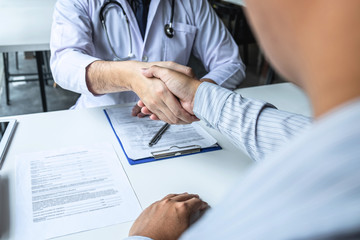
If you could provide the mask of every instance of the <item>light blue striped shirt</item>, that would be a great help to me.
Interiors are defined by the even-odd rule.
[[[353,239],[360,238],[360,99],[348,105],[342,107],[323,117],[311,125],[306,117],[277,110],[267,103],[243,98],[240,95],[207,83],[202,83],[196,94],[194,111],[197,116],[233,140],[234,144],[246,149],[255,160],[267,159],[254,166],[223,200],[220,204],[209,211],[183,235],[181,239],[309,239]]]
[[[227,137],[237,146],[243,149],[256,161],[263,160],[266,155],[278,149],[283,145],[289,142],[292,137],[308,127],[310,124],[311,119],[301,115],[278,110],[272,105],[263,101],[255,100],[244,98],[240,95],[228,90],[209,83],[204,83],[200,85],[195,97],[194,111],[195,115],[205,122],[211,127],[216,129]]]

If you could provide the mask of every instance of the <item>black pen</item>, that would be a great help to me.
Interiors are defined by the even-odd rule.
[[[155,135],[151,140],[148,145],[150,147],[151,147],[157,143],[168,128],[169,128],[170,124],[166,123],[165,123]]]

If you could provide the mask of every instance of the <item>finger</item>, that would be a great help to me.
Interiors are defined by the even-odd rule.
[[[141,112],[141,108],[137,105],[135,105],[132,110],[132,114],[131,112],[132,116],[136,116]]]
[[[197,118],[189,113],[184,109],[183,108],[177,98],[169,91],[165,93],[165,97],[164,102],[167,107],[168,105],[168,108],[176,119],[174,120],[176,120],[175,124],[188,124],[193,122],[196,121]]]
[[[146,107],[141,108],[141,113],[145,114],[146,115],[150,115],[150,119],[155,120],[162,120],[168,123],[173,124],[188,124],[198,120],[196,117],[188,113],[186,110],[182,109],[181,103],[180,105],[175,102],[176,107],[173,106],[169,108],[165,103],[161,104],[160,108],[162,109],[161,112],[163,112],[159,115],[155,114]],[[175,116],[173,112],[174,111],[178,113],[179,117]],[[181,108],[177,111],[176,108]],[[171,110],[171,108],[174,109],[175,107],[175,110]]]
[[[148,114],[144,114],[141,112],[137,114],[137,117],[142,118],[146,117],[147,115]],[[149,115],[150,115],[150,114],[149,113]]]
[[[160,120],[157,116],[150,111],[150,110],[145,106],[141,108],[141,112],[146,115],[150,115],[150,119],[155,120]],[[194,121],[199,121],[199,119],[194,116]],[[140,103],[143,104],[143,102]],[[138,104],[139,106],[139,103]]]
[[[149,105],[145,102],[144,102],[150,112],[154,113],[159,119],[171,124],[187,124],[189,120],[179,114],[189,115],[186,111],[182,109],[180,102],[176,98],[169,90],[163,82],[157,80],[157,86],[155,90],[154,90],[158,99],[158,102]],[[182,120],[186,119],[186,121]]]
[[[168,106],[164,103],[163,98],[164,98],[164,94],[169,91],[165,85],[164,83],[159,80],[157,80],[153,82],[154,84],[153,91],[155,95],[155,97],[150,98],[148,102],[143,99],[142,101],[150,112],[154,114],[160,119],[168,123],[172,124],[176,123],[173,121],[176,120],[176,119],[168,108]]]
[[[160,120],[155,114],[151,114],[153,115],[150,115],[150,119],[155,120]]]
[[[143,104],[145,104],[149,110],[156,115],[159,119],[171,124],[186,124],[191,122],[196,121],[196,117],[187,112],[181,105],[179,101],[170,91],[167,87],[164,82],[159,80],[154,80],[153,85],[154,86],[153,91],[156,96],[157,100],[153,102],[148,102],[143,100]],[[140,102],[139,105],[143,105]],[[160,68],[162,72],[162,68]]]
[[[166,110],[167,107],[162,104],[158,109],[150,109],[150,111],[154,113],[159,119],[170,124],[174,124],[174,122],[170,119],[168,118],[169,114],[164,113],[163,111]],[[170,117],[172,117],[171,114]]]
[[[171,198],[172,200],[180,202],[189,200],[190,199],[195,198],[199,198],[199,195],[195,194],[190,194],[184,193],[186,194],[180,194]]]
[[[180,72],[190,77],[195,77],[195,75],[191,67],[186,66],[179,64],[175,62],[166,62],[168,63],[164,66],[170,69],[174,70],[178,72]]]
[[[194,205],[191,198],[187,203],[187,207],[190,209],[188,211],[190,212],[189,221],[190,225],[191,225],[197,221],[197,220],[203,216],[206,211],[207,210],[209,209],[209,205],[206,202],[202,201],[200,205],[200,207],[197,201]]]
[[[208,204],[200,199],[198,198],[192,198],[186,201],[185,201],[189,210],[189,212],[193,212],[192,213],[199,211],[203,211],[202,210],[207,208],[208,206]]]
[[[184,110],[179,101],[167,87],[163,82],[159,81],[159,83],[161,87],[158,87],[157,94],[162,102],[161,101],[157,107],[158,107],[159,112],[154,111],[154,110],[149,108],[149,110],[155,114],[160,119],[171,124],[186,124],[195,121],[195,118],[185,110]],[[169,121],[167,120],[165,119],[169,119]]]
[[[153,71],[150,71],[150,68],[145,68],[147,69],[143,68],[142,71],[142,73],[145,77],[150,78],[154,78]],[[153,67],[156,65],[152,66]]]
[[[147,116],[149,116],[150,119],[155,120],[160,120],[157,116],[150,111],[147,107],[143,107],[141,110],[141,112]]]
[[[153,113],[145,106],[146,107],[142,107],[141,110],[141,112],[146,115],[149,115]]]
[[[154,65],[147,69],[142,69],[142,73],[145,77],[150,78],[157,78],[161,80],[163,79],[165,75],[169,72],[169,69],[155,65]]]
[[[137,103],[137,104],[140,108],[145,107],[145,104],[141,101],[143,100],[139,100]]]
[[[161,200],[169,199],[178,195],[180,194],[169,194],[167,195],[163,198]]]
[[[149,112],[156,115],[161,120],[168,123],[173,124],[173,121],[170,120],[168,116],[170,116],[171,117],[168,113],[168,115],[166,113],[162,112],[167,109],[167,106],[162,102],[155,104],[154,106],[153,104],[151,109],[149,104],[148,108],[147,106],[146,108],[148,111]]]

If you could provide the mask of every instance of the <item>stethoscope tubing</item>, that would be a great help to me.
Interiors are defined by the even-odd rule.
[[[112,0],[108,0],[108,1],[104,3],[100,10],[99,15],[100,21],[103,28],[105,32],[106,37],[111,50],[115,58],[115,60],[120,61],[125,61],[130,59],[134,57],[135,55],[133,54],[132,47],[132,38],[130,28],[130,22],[126,13],[122,6],[119,2]],[[104,12],[106,8],[109,4],[114,4],[121,8],[122,11],[126,21],[128,34],[129,38],[129,53],[127,57],[122,58],[117,55],[111,43],[110,39],[105,22],[105,17]],[[164,31],[165,33],[168,38],[172,38],[174,36],[173,21],[174,16],[175,0],[172,0],[170,22],[164,26]]]

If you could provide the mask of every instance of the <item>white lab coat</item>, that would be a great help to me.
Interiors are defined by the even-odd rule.
[[[225,27],[206,0],[189,0],[175,1],[174,20],[173,26],[175,31],[175,36],[170,39],[164,34],[164,25],[170,22],[171,8],[171,0],[152,0],[150,4],[146,32],[143,41],[134,13],[126,0],[118,0],[124,9],[130,21],[130,28],[133,46],[133,51],[136,57],[132,60],[147,61],[173,61],[184,65],[188,63],[191,52],[200,59],[208,72],[203,78],[210,78],[226,88],[235,88],[244,78],[244,66],[238,54],[238,47]],[[106,0],[58,0],[55,6],[50,44],[52,53],[51,60],[51,68],[55,81],[63,88],[82,94],[74,107],[77,108],[102,106],[137,101],[138,97],[132,92],[121,92],[94,96],[87,88],[85,76],[86,67],[95,60],[113,60],[114,56],[107,41],[106,36],[99,19],[100,9]],[[117,7],[110,7],[106,14],[106,24],[111,41],[115,51],[120,57],[127,56],[129,49],[129,39],[125,21],[121,10]]]

